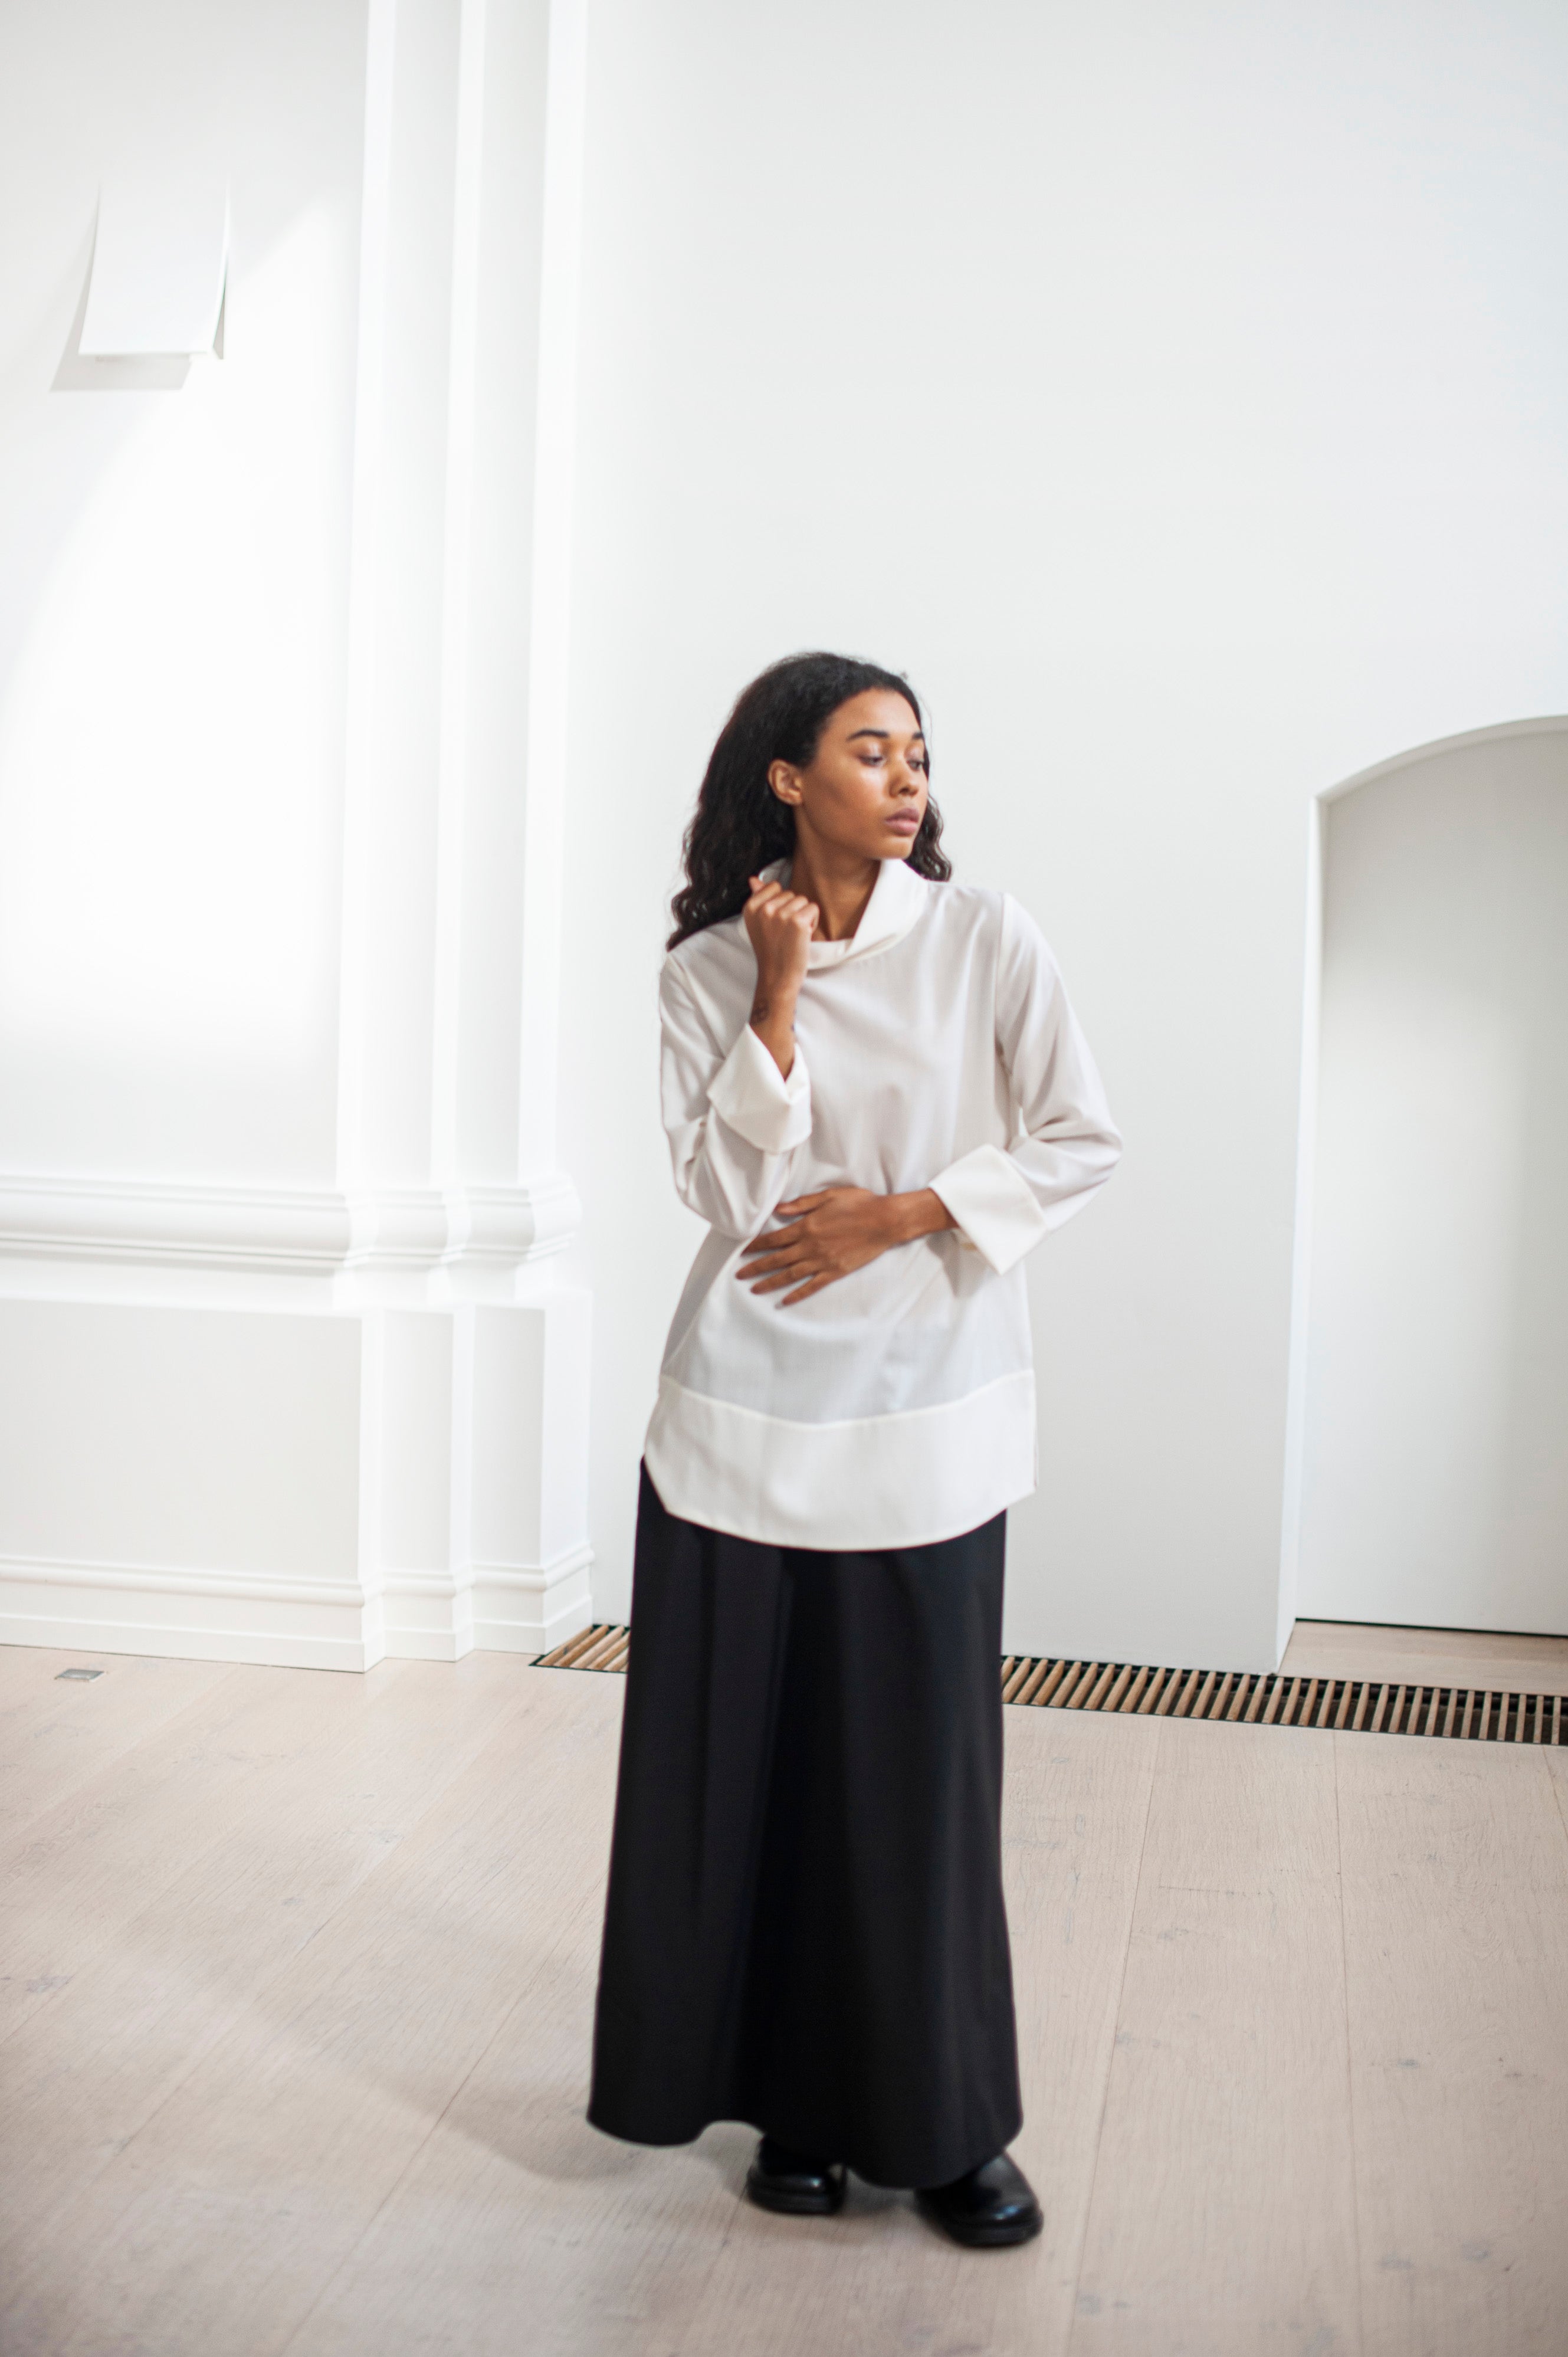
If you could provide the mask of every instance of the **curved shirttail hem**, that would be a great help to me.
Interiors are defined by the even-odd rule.
[[[931,1544],[976,1528],[1034,1491],[1037,1482],[1035,1383],[1032,1370],[1019,1370],[993,1381],[958,1401],[883,1415],[813,1425],[777,1418],[690,1390],[664,1375],[645,1446],[647,1469],[666,1512],[681,1519],[763,1544],[855,1552]]]

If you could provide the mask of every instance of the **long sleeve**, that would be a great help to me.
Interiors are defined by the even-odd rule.
[[[812,1122],[809,1072],[799,1047],[788,1081],[746,1022],[726,1051],[717,1039],[675,963],[667,960],[660,983],[662,1118],[670,1141],[675,1189],[682,1201],[717,1230],[741,1239],[755,1235],[787,1192],[791,1156],[811,1135]]]
[[[1052,1229],[1069,1219],[1110,1177],[1122,1149],[1097,1071],[1047,946],[1032,919],[1009,897],[1004,897],[996,989],[994,1036],[1018,1117],[1019,1133],[1007,1149],[985,1144],[959,1159],[930,1182],[967,1239],[998,1274],[1007,1271]]]

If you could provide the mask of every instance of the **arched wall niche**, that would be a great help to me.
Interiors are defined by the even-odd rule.
[[[1520,721],[1424,746],[1344,782],[1317,800],[1304,1103],[1282,1634],[1291,1617],[1568,1634],[1568,717]]]

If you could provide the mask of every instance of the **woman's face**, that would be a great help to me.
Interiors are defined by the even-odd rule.
[[[768,771],[773,792],[795,809],[798,834],[805,845],[877,860],[907,857],[925,814],[928,794],[927,751],[913,709],[904,697],[892,691],[868,690],[846,701],[827,719],[810,765],[801,769],[776,760]]]

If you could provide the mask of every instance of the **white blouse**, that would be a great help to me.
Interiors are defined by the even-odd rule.
[[[869,1550],[923,1544],[972,1530],[1036,1488],[1036,1402],[1023,1257],[1106,1181],[1121,1150],[1099,1077],[1042,934],[1008,895],[931,881],[886,860],[853,939],[811,945],[788,1081],[749,1025],[757,963],[740,916],[693,935],[667,957],[661,978],[662,1099],[678,1194],[710,1224],[673,1318],[644,1457],[660,1499],[673,1515],[757,1542],[817,1549]],[[743,1244],[768,1228],[778,1202],[844,1182],[889,1194],[933,1187],[958,1226],[896,1247],[791,1308],[736,1280]]]

